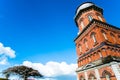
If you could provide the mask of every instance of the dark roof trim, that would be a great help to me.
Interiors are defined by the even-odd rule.
[[[78,70],[75,71],[78,72],[79,72],[91,69],[97,67],[101,67],[99,66],[104,65],[108,63],[111,64],[109,63],[114,61],[115,62],[120,62],[120,58],[118,57],[113,56],[109,55],[109,56],[102,58],[96,61],[101,61],[99,64],[88,67],[84,69],[84,66],[82,69]],[[94,64],[92,62],[88,64]]]
[[[103,15],[103,9],[96,6],[97,5],[93,5],[91,6],[86,8],[79,11],[79,13],[75,16],[75,20],[76,22],[79,17],[79,15],[80,17],[82,13],[91,9],[93,9],[102,13]]]
[[[74,40],[74,42],[83,34],[85,30],[87,30],[90,26],[91,25],[95,22],[105,25],[106,25],[113,28],[120,30],[120,28],[117,27],[104,22],[98,21],[100,20],[93,19],[82,31]]]
[[[107,42],[102,42],[100,45],[94,48],[93,48],[89,51],[80,56],[79,58],[86,56],[86,55],[91,53],[100,48],[101,48],[101,47],[106,45],[115,47],[120,48],[120,46],[116,44],[112,44]]]
[[[78,59],[83,57],[90,53],[91,53],[105,45],[105,42],[103,42],[98,46],[96,47],[91,49],[87,52],[80,56]]]

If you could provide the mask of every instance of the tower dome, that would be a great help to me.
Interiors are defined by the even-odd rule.
[[[76,10],[76,14],[78,14],[80,10],[81,10],[94,5],[94,3],[90,2],[86,2],[84,3],[78,7],[77,12]]]
[[[75,19],[74,17],[77,26],[79,29],[79,31],[82,31],[90,22],[91,24],[91,22],[93,19],[98,20],[104,22],[105,22],[104,18],[103,17],[103,9],[95,5],[94,3],[90,2],[86,2],[84,3],[79,6],[78,7],[76,10]]]

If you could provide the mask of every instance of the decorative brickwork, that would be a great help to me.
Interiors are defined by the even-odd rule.
[[[120,59],[120,29],[116,27],[106,23],[106,22],[103,16],[103,9],[102,9],[98,7],[94,4],[90,2],[85,2],[87,3],[84,3],[78,7],[77,12],[75,16],[75,20],[76,24],[77,25],[79,30],[78,35],[75,39],[76,48],[78,59],[78,67],[76,71],[78,75],[78,80],[120,80],[120,63],[119,65]]]

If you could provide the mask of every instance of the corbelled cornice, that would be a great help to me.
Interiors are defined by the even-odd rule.
[[[112,44],[108,42],[101,42],[103,43],[99,43],[101,44],[97,46],[96,47],[91,49],[87,52],[82,55],[77,59],[79,59],[93,52],[94,52],[99,49],[103,47],[104,46],[110,46],[118,48],[120,48],[120,45],[116,44]]]
[[[81,31],[81,33],[74,39],[74,43],[80,36],[81,38],[82,33],[83,35],[85,31],[89,29],[92,24],[95,24],[105,26],[107,28],[118,31],[119,30],[120,32],[120,28],[117,27],[104,22],[94,19]]]

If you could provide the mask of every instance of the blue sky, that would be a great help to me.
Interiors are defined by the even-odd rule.
[[[76,64],[77,57],[76,56],[75,45],[73,40],[77,35],[78,30],[75,24],[74,19],[76,8],[83,2],[90,1],[94,3],[104,9],[104,16],[107,22],[111,24],[119,27],[120,25],[120,18],[119,16],[120,12],[119,7],[120,9],[120,1],[118,0],[109,0],[111,1],[103,0],[0,0],[0,41],[4,46],[5,47],[9,46],[11,49],[15,51],[15,56],[11,59],[10,56],[4,56],[0,54],[0,57],[6,58],[7,62],[7,65],[4,65],[0,64],[0,71],[10,66],[18,65],[24,63],[24,61],[28,61],[34,63],[40,63],[44,65],[45,67],[46,63],[47,63],[51,61],[60,63],[63,62],[67,63],[67,65],[74,64]],[[61,78],[61,80],[65,80],[63,79]]]

